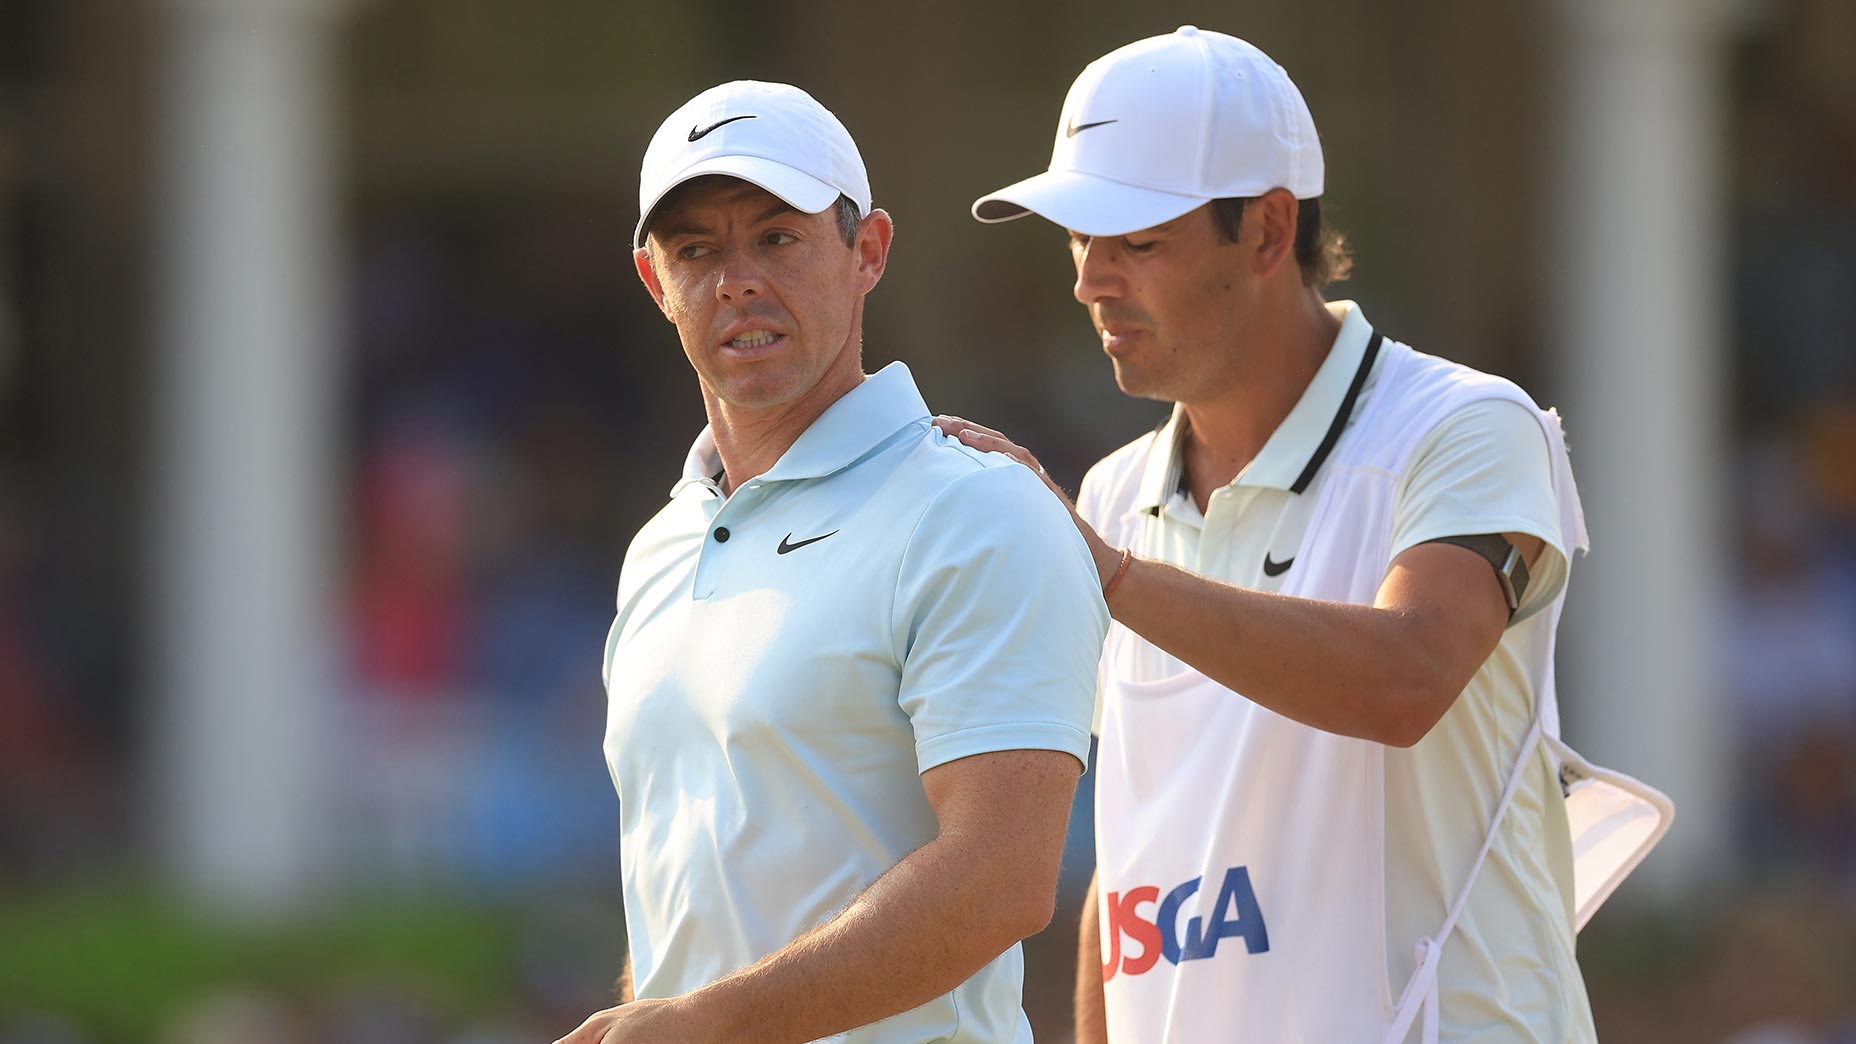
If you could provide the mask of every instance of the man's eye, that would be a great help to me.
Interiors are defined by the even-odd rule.
[[[677,250],[677,258],[684,260],[696,260],[713,252],[711,247],[705,244],[687,244]]]
[[[1145,253],[1151,251],[1157,243],[1157,240],[1149,241],[1137,241],[1129,239],[1124,239],[1124,243],[1129,250],[1136,253]]]
[[[770,231],[766,237],[766,241],[773,245],[783,245],[797,241],[798,237],[791,232],[783,231]]]

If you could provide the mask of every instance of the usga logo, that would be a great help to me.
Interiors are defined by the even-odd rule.
[[[1244,866],[1227,869],[1208,918],[1195,915],[1186,921],[1183,941],[1178,924],[1181,905],[1200,890],[1202,877],[1196,877],[1173,888],[1162,899],[1158,886],[1140,886],[1106,895],[1102,904],[1110,950],[1103,968],[1104,982],[1121,973],[1138,976],[1151,970],[1162,956],[1171,964],[1214,957],[1221,939],[1241,936],[1250,955],[1269,951],[1269,942],[1264,918]],[[1123,957],[1123,935],[1140,945],[1140,954]],[[1143,914],[1140,908],[1157,904],[1157,908]]]

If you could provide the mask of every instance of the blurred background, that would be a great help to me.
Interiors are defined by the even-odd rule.
[[[1037,220],[986,228],[965,217],[973,197],[1043,168],[1063,92],[1085,63],[1117,45],[1189,22],[1249,38],[1286,65],[1308,98],[1327,151],[1327,213],[1356,247],[1356,277],[1336,287],[1393,337],[1516,379],[1565,414],[1595,547],[1576,569],[1559,662],[1566,735],[1595,759],[1663,786],[1682,808],[1674,832],[1580,938],[1601,1035],[1612,1041],[1812,1044],[1856,1041],[1856,5],[1846,0],[1304,0],[1298,4],[949,1],[887,8],[840,0],[629,2],[578,0],[0,0],[0,1044],[477,1043],[551,1040],[608,1000],[622,951],[616,804],[603,763],[599,654],[628,537],[662,503],[702,417],[694,378],[630,268],[638,163],[656,123],[701,87],[742,76],[796,82],[838,112],[861,144],[878,201],[899,223],[893,262],[867,313],[866,368],[906,359],[933,407],[993,423],[1033,448],[1066,485],[1164,409],[1120,397],[1070,285],[1062,232]],[[1042,1041],[1067,1040],[1074,916],[1092,845],[1086,792],[1073,823],[1063,912],[1028,948],[1027,1002]]]

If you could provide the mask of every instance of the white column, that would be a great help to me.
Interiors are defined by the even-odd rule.
[[[1727,54],[1734,0],[1557,0],[1557,126],[1547,154],[1554,161],[1550,341],[1594,552],[1575,569],[1559,659],[1568,740],[1599,762],[1639,776],[1669,793],[1679,806],[1675,829],[1620,895],[1627,901],[1676,902],[1734,870],[1730,833],[1733,761],[1717,653],[1725,613],[1727,520],[1734,471],[1726,441],[1729,316],[1723,258],[1729,227],[1725,211]]]
[[[341,588],[332,539],[338,503],[340,310],[335,289],[331,46],[340,0],[164,0],[163,115],[157,252],[160,332],[152,495],[156,513],[155,573],[146,608],[152,644],[151,793],[156,848],[185,894],[201,905],[239,917],[287,912],[312,895],[326,859],[333,645],[331,599]]]

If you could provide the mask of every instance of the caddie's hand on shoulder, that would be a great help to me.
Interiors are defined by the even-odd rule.
[[[676,999],[640,999],[595,1013],[578,1027],[554,1044],[687,1044],[704,1040],[705,1036],[687,1006]]]
[[[983,452],[999,452],[1011,457],[1033,470],[1067,507],[1074,508],[1067,494],[1053,482],[1035,456],[1000,432],[960,417],[949,415],[936,415],[932,423],[947,435]]]
[[[1119,562],[1120,553],[1109,546],[1077,512],[1071,499],[1051,478],[1033,454],[1000,432],[957,416],[937,415],[931,422],[945,434],[983,452],[1001,452],[1030,468],[1061,501],[1088,545],[1105,583]]]

